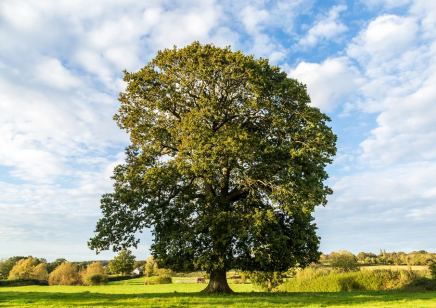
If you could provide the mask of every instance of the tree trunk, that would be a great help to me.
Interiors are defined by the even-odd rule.
[[[226,275],[226,271],[224,270],[217,270],[211,272],[210,279],[208,286],[202,291],[200,292],[205,293],[218,293],[233,294],[234,292],[229,286],[227,282]]]

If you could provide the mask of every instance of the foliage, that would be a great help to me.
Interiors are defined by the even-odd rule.
[[[48,279],[48,275],[47,264],[45,263],[40,263],[33,269],[32,274],[32,278],[42,280],[46,280]]]
[[[322,267],[324,266],[319,266],[315,264],[311,264],[311,265],[303,269],[301,269],[295,273],[294,277],[298,279],[304,279],[313,278],[330,274],[331,270],[330,268]]]
[[[418,251],[414,251],[408,254],[401,252],[388,252],[384,249],[380,249],[380,252],[378,256],[373,253],[369,253],[361,252],[357,255],[357,259],[362,263],[369,264],[382,264],[399,265],[403,264],[412,265],[429,265],[436,262],[436,254],[432,253],[422,250]]]
[[[34,270],[35,268],[38,264],[38,260],[34,258],[30,257],[25,259],[20,259],[11,270],[8,277],[9,280],[20,279],[37,279],[34,275]],[[42,268],[38,268],[38,273],[41,269]]]
[[[433,263],[429,265],[428,268],[430,272],[431,277],[434,279],[436,279],[436,263]]]
[[[348,291],[377,290],[406,289],[422,278],[412,271],[373,270],[375,271],[345,272],[338,272],[332,271],[323,273],[319,272],[312,276],[299,279],[291,279],[280,287],[281,290],[291,292],[333,292]]]
[[[49,263],[47,268],[48,272],[49,273],[53,272],[55,269],[63,263],[67,262],[67,260],[63,258],[58,258],[53,262]]]
[[[120,251],[118,255],[109,263],[109,267],[112,274],[117,274],[122,273],[120,274],[125,275],[129,273],[134,269],[134,265],[136,257],[134,256],[130,250],[122,250],[124,251]]]
[[[83,279],[84,284],[91,286],[100,285],[105,285],[108,283],[108,279],[106,275],[99,273],[91,273],[93,274],[88,274],[84,276],[84,281]]]
[[[436,291],[436,279],[431,279],[424,277],[417,277],[417,278],[413,280],[409,283],[404,286],[403,289],[407,291],[423,292],[426,291]]]
[[[152,255],[146,261],[146,263],[141,267],[145,276],[147,277],[151,277],[156,275],[158,268],[157,264]]]
[[[168,276],[156,276],[158,277],[154,277],[154,283],[157,284],[171,284],[172,282],[172,278]]]
[[[43,281],[39,279],[17,279],[13,280],[0,280],[0,287],[11,287],[22,286],[41,285],[46,285],[46,281]]]
[[[345,272],[354,271],[358,270],[359,269],[356,257],[351,253],[347,251],[343,250],[338,251],[340,252],[332,253],[331,256],[331,266],[337,270]]]
[[[104,267],[102,266],[100,262],[93,262],[86,267],[86,269],[83,269],[79,272],[81,276],[81,278],[84,284],[89,285],[94,285],[107,284],[108,281],[106,276]]]
[[[50,273],[48,281],[50,285],[82,285],[81,277],[78,271],[78,266],[70,262],[66,262],[60,264],[54,271]]]
[[[0,279],[7,279],[11,270],[15,266],[18,261],[22,259],[26,259],[26,257],[22,256],[16,256],[6,259],[1,259],[0,262]]]
[[[285,275],[281,272],[267,272],[257,271],[253,271],[248,273],[248,276],[251,281],[258,289],[259,290],[270,292],[271,291],[275,291],[278,286],[283,283]]]
[[[336,137],[327,125],[329,118],[318,109],[310,106],[310,100],[304,85],[289,77],[278,67],[271,67],[267,59],[255,59],[242,53],[196,42],[184,48],[160,51],[154,59],[137,73],[125,73],[124,81],[128,83],[126,91],[120,94],[121,107],[115,119],[120,127],[130,133],[131,144],[126,150],[126,163],[115,168],[113,177],[115,181],[114,192],[102,196],[101,203],[103,217],[97,224],[95,237],[90,240],[89,247],[98,251],[112,248],[116,251],[139,244],[134,233],[147,227],[153,227],[154,244],[150,247],[160,267],[180,271],[204,270],[218,273],[213,277],[222,277],[221,273],[230,267],[243,270],[284,271],[298,263],[304,265],[318,260],[319,239],[311,215],[316,205],[325,204],[332,190],[323,183],[328,177],[325,168],[336,152]]]
[[[171,277],[176,274],[170,269],[167,269],[159,268],[157,263],[154,259],[153,256],[150,256],[145,263],[142,268],[144,272],[144,275],[148,277],[157,276],[164,276]]]
[[[108,277],[108,281],[122,281],[126,280],[137,279],[138,277],[139,276],[128,275],[125,275],[121,276],[110,276]]]
[[[134,269],[138,268],[142,268],[147,262],[148,261],[141,260],[139,261],[135,261],[134,265]]]

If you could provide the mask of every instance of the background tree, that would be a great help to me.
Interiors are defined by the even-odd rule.
[[[48,279],[48,275],[47,264],[45,263],[40,263],[33,269],[32,274],[32,278],[37,279],[43,280],[47,280]]]
[[[184,48],[160,51],[156,57],[137,73],[125,73],[124,81],[128,83],[126,92],[120,94],[121,109],[114,118],[120,127],[130,133],[131,144],[126,150],[126,163],[114,168],[114,192],[102,196],[101,207],[104,217],[97,223],[96,236],[89,241],[90,248],[98,251],[112,248],[116,251],[137,245],[139,241],[133,234],[147,227],[153,228],[154,243],[150,249],[160,267],[181,271],[206,270],[210,275],[210,282],[204,292],[232,292],[227,283],[225,269],[236,268],[249,271],[282,272],[297,264],[304,266],[319,259],[319,242],[311,214],[316,206],[327,203],[326,197],[333,191],[322,183],[328,176],[324,169],[336,152],[336,137],[326,123],[331,120],[318,109],[309,106],[310,100],[304,85],[289,77],[278,67],[270,66],[267,59],[255,59],[242,53],[196,42]]]
[[[19,260],[11,270],[8,275],[8,279],[12,280],[17,279],[33,279],[33,273],[34,269],[38,264],[38,263],[37,259],[30,257],[28,258]]]
[[[146,262],[142,267],[143,272],[146,277],[159,276],[171,277],[174,273],[171,270],[167,269],[159,268],[156,261],[154,260],[153,256],[150,256],[146,261]]]
[[[356,257],[358,261],[364,262],[367,257],[368,257],[366,253],[364,252],[359,252],[357,256]]]
[[[133,271],[136,257],[134,256],[130,250],[123,250],[109,263],[109,267],[112,274],[117,274],[122,273],[120,274],[126,275],[132,271]]]
[[[83,268],[78,272],[81,277],[82,282],[87,285],[94,285],[107,284],[107,277],[105,274],[105,269],[100,262],[92,262],[85,267],[87,268]]]
[[[64,263],[68,261],[64,258],[57,258],[54,262],[48,263],[47,269],[49,273],[50,273],[59,266]]]
[[[22,259],[26,259],[26,257],[22,256],[16,256],[5,259],[0,260],[0,279],[7,279],[11,270],[15,266],[18,261]]]
[[[147,262],[146,260],[138,260],[140,261],[135,261],[134,265],[134,269],[138,268],[142,268]]]
[[[332,252],[331,257],[331,266],[336,269],[345,272],[354,271],[359,269],[356,257],[350,252],[344,250],[340,250],[340,251],[333,254]]]
[[[153,257],[154,256],[150,256],[146,261],[147,262],[143,265],[142,269],[146,277],[151,277],[156,275],[158,268],[157,264]]]
[[[48,281],[50,285],[81,285],[82,283],[81,277],[78,270],[78,266],[72,263],[67,261],[62,263],[54,270],[50,273]]]

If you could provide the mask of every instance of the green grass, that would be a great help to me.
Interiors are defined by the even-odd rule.
[[[409,268],[407,265],[359,265],[362,270],[374,270],[389,269],[395,271],[404,270],[408,270]],[[414,271],[423,271],[429,268],[427,267],[429,266],[414,265],[410,267]]]
[[[250,284],[242,285],[231,285],[232,289],[239,293],[235,295],[205,295],[198,292],[206,286],[199,284],[143,285],[142,284],[144,278],[130,280],[125,285],[115,281],[106,286],[46,286],[0,287],[0,307],[135,307],[268,307],[410,307],[436,307],[436,292],[410,293],[387,291],[379,291],[324,293],[263,293],[253,292],[254,287]]]

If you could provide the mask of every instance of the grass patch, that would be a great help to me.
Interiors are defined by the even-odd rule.
[[[252,285],[232,285],[232,289],[239,293],[235,295],[209,295],[198,293],[206,285],[194,284],[174,284],[170,285],[126,285],[88,286],[31,286],[10,288],[6,287],[0,288],[0,307],[134,307],[281,307],[411,307],[436,307],[436,292],[411,293],[398,291],[318,293],[264,293],[252,292]]]

